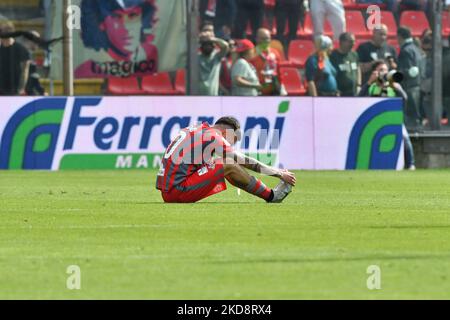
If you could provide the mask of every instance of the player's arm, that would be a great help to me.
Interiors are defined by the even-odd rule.
[[[269,166],[253,158],[239,152],[232,151],[228,153],[230,158],[238,164],[249,170],[262,174],[278,178],[294,186],[296,183],[296,179],[295,175],[287,170],[283,170]]]

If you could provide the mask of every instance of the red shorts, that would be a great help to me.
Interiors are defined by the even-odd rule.
[[[181,184],[174,187],[170,192],[162,192],[162,197],[165,202],[170,203],[194,203],[226,190],[226,185],[224,175],[224,169],[222,164],[215,164],[215,166],[211,167],[207,165],[198,170],[190,176]]]

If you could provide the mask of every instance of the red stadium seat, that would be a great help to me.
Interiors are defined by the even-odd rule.
[[[350,0],[344,2],[353,2],[353,4],[351,6],[350,3],[347,7],[348,9],[361,10],[367,10],[368,7],[372,5],[373,4],[356,3],[356,1]],[[377,5],[381,10],[385,10],[387,9],[387,5],[385,4],[374,4]]]
[[[298,29],[298,34],[297,32],[298,37],[302,38],[303,39],[311,39],[314,33],[314,29],[312,21],[311,15],[312,14],[308,13],[305,16],[304,27]],[[324,24],[324,34],[328,36],[333,37],[333,31],[331,26],[329,22],[326,20]]]
[[[393,13],[389,11],[381,11],[381,23],[386,25],[388,28],[388,37],[391,38],[396,38],[397,36],[397,24],[394,17]]]
[[[266,8],[271,9],[275,8],[276,2],[276,0],[264,0],[265,6]]]
[[[415,37],[419,37],[422,35],[423,31],[430,28],[430,26],[426,16],[424,12],[422,11],[404,11],[401,15],[400,21],[400,25],[409,27],[411,30],[412,35]]]
[[[356,38],[369,38],[371,35],[369,31],[367,30],[365,21],[361,12],[359,11],[346,11],[345,13],[347,30],[355,35]]]
[[[313,41],[309,40],[292,40],[289,46],[288,55],[289,65],[293,67],[300,68],[304,68],[306,61],[311,54],[315,51],[315,47]]]
[[[287,67],[285,68],[281,68],[280,73],[281,71],[281,81],[285,87],[287,92],[289,96],[296,96],[305,95],[307,91],[302,81],[301,76],[299,72],[296,68],[291,68]]]
[[[176,93],[172,85],[170,77],[168,73],[159,73],[144,77],[142,81],[142,87],[146,94],[155,95],[175,95]]]
[[[177,71],[175,81],[175,90],[177,94],[181,95],[185,95],[186,93],[186,73],[185,69],[182,69]]]
[[[139,87],[138,79],[134,77],[124,78],[118,78],[114,77],[108,79],[107,91],[108,94],[117,95],[140,95],[144,93]]]
[[[448,11],[446,11],[442,13],[442,34],[445,38],[446,37],[450,36],[450,12]]]

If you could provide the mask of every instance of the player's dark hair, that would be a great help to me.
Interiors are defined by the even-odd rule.
[[[235,131],[240,130],[240,124],[238,120],[236,118],[232,117],[223,117],[216,121],[215,125],[223,125],[231,127]]]

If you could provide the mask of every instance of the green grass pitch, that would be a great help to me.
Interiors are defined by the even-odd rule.
[[[0,299],[288,299],[363,299],[450,298],[450,171],[384,172],[298,172],[299,186],[282,205],[268,205],[244,193],[239,197],[234,187],[201,203],[190,205],[167,205],[162,203],[159,193],[154,189],[155,171],[9,172],[0,172]],[[74,264],[81,268],[81,290],[67,290],[67,267]],[[378,265],[381,270],[381,290],[369,290],[366,285],[369,265]],[[269,185],[275,185],[276,179],[264,178]]]

